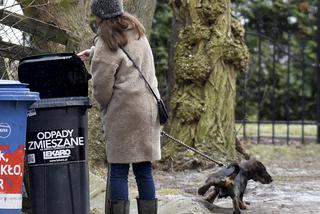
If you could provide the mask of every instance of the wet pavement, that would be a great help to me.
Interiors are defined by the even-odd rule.
[[[264,185],[253,181],[249,181],[243,201],[250,202],[247,210],[243,210],[242,214],[295,214],[320,213],[320,144],[315,150],[313,155],[308,154],[313,148],[302,148],[307,150],[293,155],[282,154],[282,150],[278,151],[280,157],[274,156],[267,158],[268,154],[261,156],[257,155],[272,176],[274,181],[270,184]],[[233,213],[231,198],[223,199],[218,199],[212,204],[206,202],[202,196],[197,195],[197,190],[204,182],[213,169],[201,171],[195,170],[189,170],[181,172],[173,172],[155,171],[155,178],[157,186],[157,192],[159,200],[159,214],[207,214],[212,213],[229,214]],[[99,179],[91,183],[97,187],[92,190],[91,201],[92,208],[96,208],[94,214],[103,213],[104,193],[105,184]],[[130,182],[131,214],[137,214],[135,199],[137,192],[132,174],[130,175]],[[290,148],[294,151],[299,148]]]
[[[250,202],[247,210],[243,210],[242,213],[269,214],[293,214],[316,213],[320,213],[320,153],[309,156],[309,150],[305,155],[302,151],[295,155],[287,157],[287,154],[280,154],[279,158],[274,158],[262,157],[261,159],[268,171],[272,176],[275,181],[270,184],[264,185],[253,181],[249,181],[243,201]],[[204,182],[212,170],[206,170],[201,172],[195,171],[189,171],[170,173],[169,175],[164,172],[156,172],[156,179],[158,184],[159,194],[161,195],[163,189],[171,189],[174,193],[174,189],[177,189],[181,192],[173,198],[167,195],[160,197],[163,201],[162,206],[160,206],[160,213],[167,214],[190,213],[232,213],[232,202],[230,198],[224,199],[217,199],[214,203],[214,205],[204,202],[202,197],[197,195],[197,190]],[[188,201],[198,205],[192,205],[195,210],[190,209],[174,210],[173,201],[181,201],[181,197],[186,202]],[[186,203],[179,202],[182,207],[191,207]],[[288,148],[293,150],[298,149],[314,149],[312,148]],[[317,152],[320,148],[318,145],[316,148]]]

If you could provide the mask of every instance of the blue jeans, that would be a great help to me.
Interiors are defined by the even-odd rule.
[[[151,162],[143,162],[139,163],[132,163],[133,170],[138,188],[139,195],[139,199],[146,200],[155,200],[155,186],[152,173],[152,166]],[[110,188],[111,190],[111,200],[128,200],[128,176],[130,164],[111,164]]]

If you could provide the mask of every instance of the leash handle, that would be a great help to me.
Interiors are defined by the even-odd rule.
[[[194,152],[207,159],[219,165],[220,167],[225,166],[222,162],[215,160],[207,155],[199,151],[194,148],[189,146],[181,141],[168,134],[164,131],[161,131],[161,133],[164,137],[165,136],[170,139],[174,142],[179,144]]]

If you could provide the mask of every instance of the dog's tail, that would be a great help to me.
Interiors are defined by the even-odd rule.
[[[227,166],[227,169],[234,168],[234,170],[228,175],[226,176],[228,177],[233,180],[234,180],[236,176],[237,176],[240,171],[240,167],[238,163],[234,162],[230,164]]]

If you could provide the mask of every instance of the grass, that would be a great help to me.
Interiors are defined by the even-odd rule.
[[[272,176],[274,181],[281,182],[301,181],[312,180],[315,178],[319,178],[319,173],[316,172],[319,168],[318,159],[319,161],[320,148],[320,144],[316,143],[301,144],[283,145],[274,145],[252,144],[248,143],[246,146],[247,152],[253,157],[261,161],[266,164],[270,167],[275,168],[279,168],[288,169],[295,168],[295,169],[299,168],[302,170],[307,170],[300,173],[301,174],[291,173],[285,173],[286,170],[284,170],[280,173],[276,171]]]
[[[319,158],[320,150],[320,144],[312,143],[308,144],[302,145],[297,146],[295,145],[265,145],[261,144],[255,145],[247,145],[248,153],[259,159],[266,160],[273,160],[278,159],[287,160],[308,159],[317,159]]]
[[[169,188],[165,188],[163,189],[159,189],[157,193],[159,194],[157,195],[178,195],[183,193],[184,192],[178,189]]]
[[[274,135],[277,137],[286,137],[287,135],[288,127],[289,127],[289,136],[292,137],[301,137],[303,132],[306,137],[316,137],[317,135],[317,126],[315,125],[304,125],[304,127],[301,125],[290,125],[287,127],[287,125],[281,124],[275,124],[274,127]],[[273,128],[272,124],[260,124],[260,136],[268,136],[272,137],[273,129]],[[246,127],[246,135],[249,137],[253,137],[258,136],[258,124],[247,124]],[[236,129],[238,133],[238,136],[243,136],[243,124],[236,124]]]

